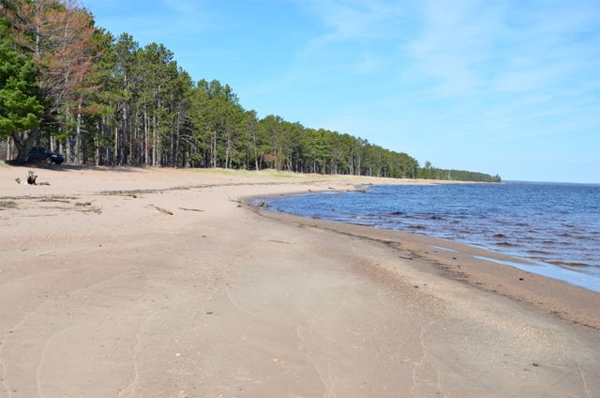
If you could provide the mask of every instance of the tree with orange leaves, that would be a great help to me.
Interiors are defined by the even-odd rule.
[[[0,0],[1,10],[10,25],[12,37],[19,50],[33,61],[37,83],[43,96],[46,100],[46,109],[43,122],[40,127],[64,139],[59,143],[67,153],[67,160],[73,160],[74,156],[73,143],[80,141],[80,115],[85,112],[85,98],[94,88],[86,84],[86,79],[93,70],[92,55],[94,51],[92,37],[95,30],[92,17],[85,9],[81,8],[76,0]],[[19,149],[18,162],[25,162],[30,147],[35,143],[40,129],[28,130],[13,136]],[[75,140],[73,140],[73,130],[75,130]],[[51,140],[55,147],[56,139]]]

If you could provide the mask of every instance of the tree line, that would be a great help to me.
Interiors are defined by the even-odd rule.
[[[502,182],[501,177],[498,175],[492,176],[484,173],[461,170],[436,168],[432,166],[430,162],[426,161],[423,167],[418,169],[417,178],[425,179],[442,180],[468,181],[479,182]]]
[[[103,28],[96,26],[92,15],[75,0],[0,0],[0,135],[7,138],[8,152],[14,155],[14,163],[24,163],[31,145],[40,144],[64,154],[67,162],[79,164],[186,167],[215,167],[257,170],[268,168],[298,172],[363,175],[402,178],[443,178],[462,179],[475,176],[481,181],[494,181],[495,177],[479,173],[453,172],[447,175],[420,168],[418,162],[406,153],[392,151],[356,137],[330,130],[309,128],[274,115],[259,118],[254,110],[245,110],[231,87],[216,80],[195,82],[187,72],[178,66],[173,53],[162,44],[153,43],[142,47],[128,33],[115,37]]]

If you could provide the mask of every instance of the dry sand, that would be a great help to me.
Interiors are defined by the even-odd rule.
[[[347,190],[359,183],[396,183],[386,180],[211,171],[82,168],[36,169],[40,181],[50,181],[50,186],[17,185],[15,177],[25,178],[28,169],[0,165],[0,397],[376,397],[600,397],[600,294],[472,257],[478,250],[448,242],[419,236],[278,215],[252,209],[242,203],[242,198],[312,190]]]

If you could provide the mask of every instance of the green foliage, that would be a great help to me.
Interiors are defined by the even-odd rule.
[[[462,171],[434,169],[428,161],[422,169],[416,160],[407,154],[386,149],[350,135],[324,129],[307,128],[298,122],[290,122],[277,115],[269,115],[259,120],[255,111],[244,109],[231,87],[216,80],[194,82],[187,72],[179,68],[172,52],[161,44],[153,43],[141,48],[131,35],[125,33],[116,38],[103,29],[94,27],[93,34],[79,30],[88,45],[84,51],[92,63],[74,91],[76,101],[65,103],[59,109],[63,117],[56,123],[41,126],[47,133],[43,139],[75,153],[68,160],[80,163],[91,162],[109,165],[142,165],[256,170],[271,169],[282,172],[378,176],[396,178],[462,179],[476,181],[500,181],[499,177]],[[41,108],[35,97],[35,82],[32,65],[3,45],[0,102],[1,107],[0,128],[3,134],[34,127],[41,122]]]
[[[446,180],[481,182],[492,182],[499,183],[502,181],[499,175],[492,176],[492,175],[476,172],[460,170],[455,170],[441,169],[432,167],[430,162],[425,162],[425,168],[419,170],[416,177],[423,179]]]
[[[32,62],[12,49],[5,31],[0,27],[0,135],[5,136],[34,129],[39,125],[43,107],[38,97],[38,89],[36,85],[34,71]]]

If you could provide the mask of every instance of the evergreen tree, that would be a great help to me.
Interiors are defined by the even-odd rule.
[[[72,160],[73,141],[71,137],[74,129],[80,134],[82,108],[86,93],[85,80],[94,67],[90,55],[94,30],[92,17],[86,10],[79,7],[76,0],[3,0],[3,12],[9,24],[11,36],[20,52],[33,61],[36,81],[46,106],[42,129],[47,132],[62,138],[58,145],[67,151],[67,161]],[[19,151],[18,160],[25,158],[30,145],[27,141],[25,146],[17,146]],[[35,141],[40,130],[31,130],[29,137]],[[50,142],[53,147],[56,142],[52,138]]]
[[[11,137],[19,150],[18,161],[25,162],[29,148],[35,143],[42,143],[66,153],[67,161],[80,164],[92,161],[97,165],[114,165],[242,168],[259,170],[264,168],[300,172],[363,175],[398,178],[463,179],[477,181],[500,181],[500,177],[466,171],[436,169],[428,161],[422,169],[416,160],[406,153],[391,151],[362,139],[330,130],[307,128],[298,122],[292,123],[277,115],[269,115],[260,120],[254,110],[244,110],[231,87],[216,80],[194,82],[187,72],[178,67],[174,54],[162,44],[153,43],[141,48],[131,35],[125,33],[115,39],[109,32],[95,26],[92,16],[74,0],[0,0],[1,10],[8,28],[2,30],[0,84],[0,134]]]
[[[13,49],[7,33],[6,24],[0,20],[0,136],[5,137],[11,136],[19,152],[16,163],[24,163],[27,159],[27,154],[35,139],[37,130],[44,107],[39,97],[39,92],[35,79],[33,63]]]

